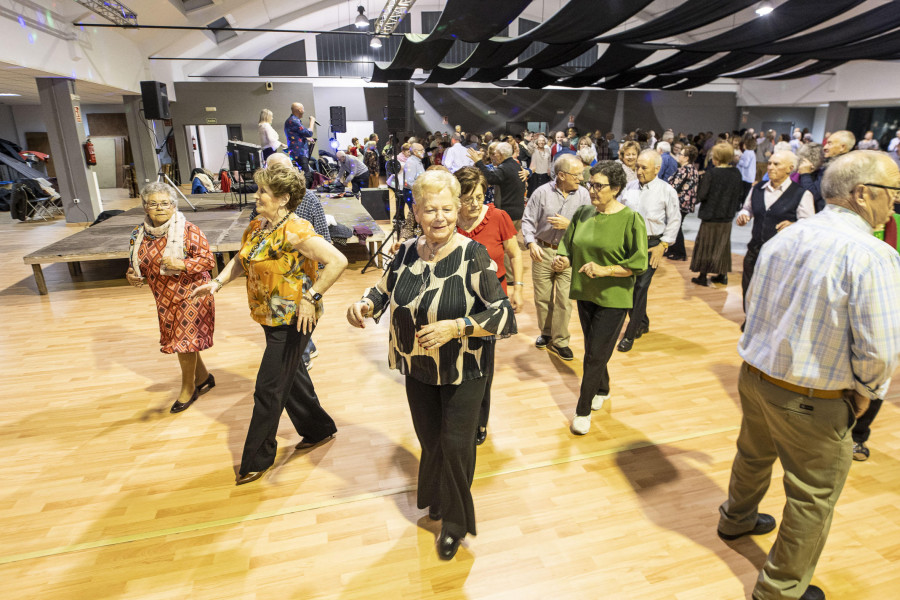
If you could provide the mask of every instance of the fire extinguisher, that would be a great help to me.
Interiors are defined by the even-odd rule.
[[[196,138],[193,135],[192,137],[192,144],[193,150],[197,150]]]
[[[92,166],[97,164],[95,151],[94,146],[89,138],[83,145],[87,165]]]

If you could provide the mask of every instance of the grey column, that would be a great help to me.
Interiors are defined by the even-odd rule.
[[[624,123],[624,114],[625,92],[619,89],[616,93],[617,95],[613,118],[610,130],[611,131],[616,134],[618,140],[622,139],[626,133]]]
[[[125,107],[127,128],[134,162],[136,182],[139,190],[147,183],[156,181],[158,169],[158,157],[156,151],[156,144],[147,121],[143,117],[141,113],[141,96],[128,95],[123,97]]]
[[[86,164],[83,146],[86,139],[83,113],[81,109],[79,97],[75,93],[75,80],[60,78],[36,78],[43,119],[47,129],[51,150],[51,159],[54,163],[67,222],[93,222],[102,210],[99,194],[92,171]],[[79,200],[76,206],[75,199]]]
[[[845,101],[843,102],[829,102],[825,122],[825,132],[833,132],[846,129],[849,115],[849,103]]]

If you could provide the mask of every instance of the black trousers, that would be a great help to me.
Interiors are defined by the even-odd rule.
[[[635,339],[637,332],[643,329],[649,329],[649,319],[646,312],[647,308],[648,292],[651,281],[656,269],[651,269],[648,264],[647,270],[636,278],[633,293],[633,308],[628,311],[629,321],[625,331],[624,337],[631,339]],[[660,240],[658,238],[648,240],[648,250],[660,244]]]
[[[321,406],[315,392],[314,387],[302,359],[302,355],[312,334],[300,334],[294,324],[274,327],[262,326],[265,334],[266,346],[257,376],[254,397],[254,407],[242,456],[240,474],[266,469],[274,463],[277,448],[276,434],[282,412],[286,410],[296,430],[303,437],[315,442],[337,432],[335,423]]]
[[[883,399],[872,399],[868,408],[864,414],[857,419],[852,431],[852,438],[855,443],[863,443],[868,440],[870,433],[870,428],[882,405]]]
[[[295,159],[301,171],[305,174],[306,178],[306,183],[308,189],[310,185],[312,180],[312,179],[308,156],[300,156]]]
[[[608,363],[616,346],[628,309],[603,307],[589,301],[577,300],[578,313],[584,337],[585,354],[583,361],[583,375],[576,412],[576,416],[587,416],[591,414],[591,404],[595,395],[607,395],[610,390],[610,381],[608,369]]]
[[[353,194],[359,194],[362,187],[368,187],[368,171],[365,174],[355,177],[351,180],[351,190]]]
[[[417,506],[421,508],[432,507],[443,515],[443,530],[456,537],[463,537],[468,533],[476,535],[474,508],[471,490],[475,467],[476,453],[475,437],[480,409],[484,394],[485,376],[456,385],[430,385],[406,376],[406,390],[414,428],[422,449],[418,475]]]
[[[494,373],[496,338],[483,338],[483,352],[486,358],[486,367],[484,373],[485,384],[478,424],[479,427],[486,427],[489,419],[491,399],[491,390]]]
[[[755,269],[755,265],[758,259],[761,248],[753,244],[749,245],[743,261],[742,284],[742,294],[744,310],[746,314],[746,295]]]
[[[674,258],[681,259],[686,258],[685,238],[683,232],[683,223],[684,219],[689,212],[681,210],[682,223],[679,229],[675,243],[670,246],[667,253],[670,256]]]
[[[264,163],[268,158],[268,157],[275,153],[277,151],[270,147],[266,147],[262,149],[262,156]]]

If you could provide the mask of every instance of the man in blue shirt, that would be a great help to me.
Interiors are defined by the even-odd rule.
[[[900,260],[897,251],[873,236],[873,229],[889,220],[900,188],[900,169],[884,152],[856,151],[837,158],[826,170],[820,187],[828,205],[822,212],[786,227],[762,247],[746,299],[747,327],[737,348],[744,361],[737,384],[743,415],[726,503],[721,504],[718,535],[725,540],[771,532],[776,524],[773,516],[757,512],[769,486],[775,459],[781,460],[786,501],[781,526],[751,596],[757,600],[793,599],[824,600],[824,591],[809,583],[827,537],[836,504],[851,466],[853,421],[865,412],[871,400],[883,398],[900,360]]]
[[[658,174],[658,178],[664,181],[668,182],[669,178],[678,170],[679,166],[676,159],[672,156],[671,149],[671,144],[667,141],[660,141],[657,145],[656,150],[661,155],[662,161],[660,170]]]
[[[291,108],[291,116],[285,121],[284,128],[285,135],[288,142],[288,153],[306,175],[308,187],[310,183],[309,157],[310,153],[309,139],[314,136],[315,122],[314,116],[309,116],[309,128],[304,127],[301,120],[304,114],[304,106],[300,103],[292,103]]]

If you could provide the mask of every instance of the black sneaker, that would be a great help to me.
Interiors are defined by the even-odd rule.
[[[535,347],[539,349],[545,349],[550,342],[550,337],[541,335],[536,338]]]
[[[697,285],[702,286],[709,286],[709,282],[706,276],[702,277],[695,277],[691,278],[691,282]]]
[[[627,352],[631,350],[634,343],[634,339],[628,338],[626,337],[621,340],[617,346],[617,350],[620,352]]]
[[[805,592],[800,598],[800,600],[825,600],[825,595],[822,589],[818,587],[813,585],[809,585]]]
[[[728,279],[727,274],[720,274],[722,275],[717,275],[709,278],[709,281],[716,284],[727,285],[728,283]]]
[[[635,335],[635,340],[641,338],[643,334],[649,333],[649,328],[648,326],[644,326],[639,329]]]
[[[574,355],[569,347],[559,347],[555,345],[548,345],[547,349],[557,355],[561,359],[566,361],[570,361],[574,359]]]
[[[869,457],[870,453],[864,442],[853,443],[853,460],[858,461],[866,461]]]

